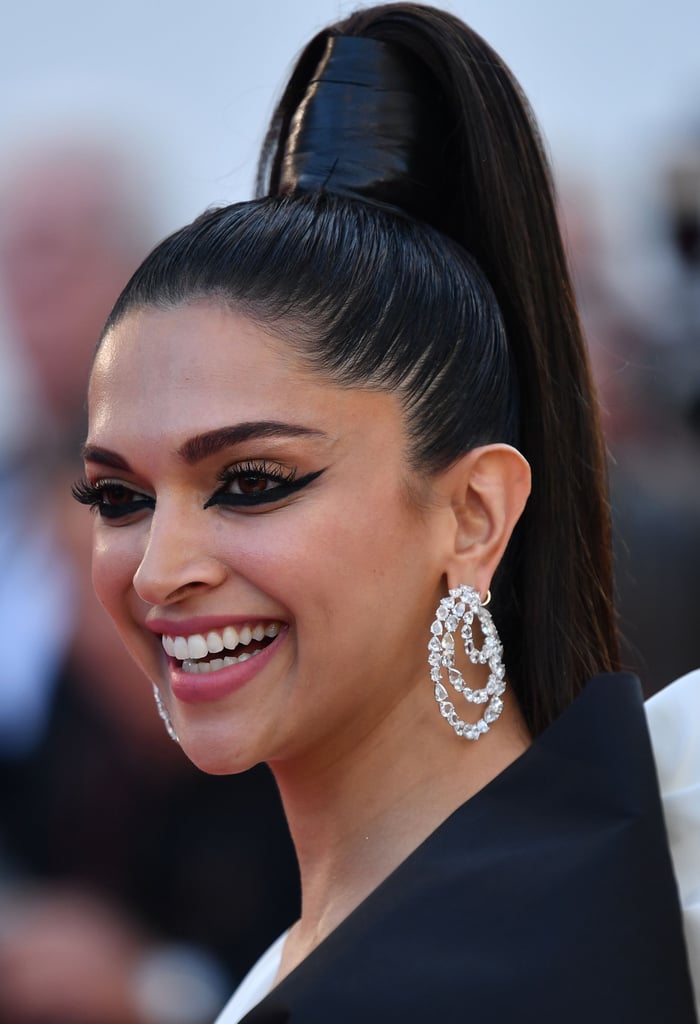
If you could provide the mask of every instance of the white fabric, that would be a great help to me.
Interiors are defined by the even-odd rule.
[[[650,699],[646,705],[648,720],[657,767],[669,840],[683,911],[686,939],[696,996],[697,1012],[700,1020],[700,669],[680,679]]]
[[[215,1024],[236,1024],[267,995],[272,988],[280,966],[283,947],[288,932],[284,932],[262,956],[245,977],[217,1019]]]
[[[700,1020],[700,669],[683,677],[646,702],[647,716],[657,768],[672,857],[679,888],[692,975],[696,993],[697,1011]],[[267,951],[253,967],[234,994],[215,1024],[237,1024],[272,989],[280,964],[286,932]]]

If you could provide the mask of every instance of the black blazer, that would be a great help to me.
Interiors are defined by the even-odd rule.
[[[449,817],[362,904],[243,1020],[248,1024],[365,1024],[394,1021],[409,1024],[696,1024],[679,906],[639,685],[632,675],[597,676],[568,710],[515,763]]]

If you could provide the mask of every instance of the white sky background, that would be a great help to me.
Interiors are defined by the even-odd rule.
[[[268,114],[294,54],[318,28],[355,8],[349,0],[163,0],[118,0],[113,4],[88,0],[24,0],[4,3],[0,31],[0,158],[11,152],[21,134],[57,132],[78,118],[125,139],[124,145],[143,149],[160,193],[163,228],[174,228],[211,204],[250,196],[256,155]],[[590,179],[611,207],[653,190],[667,153],[693,122],[700,135],[700,0],[665,0],[664,4],[626,0],[451,0],[443,5],[471,23],[499,51],[518,76],[541,121],[558,169]]]

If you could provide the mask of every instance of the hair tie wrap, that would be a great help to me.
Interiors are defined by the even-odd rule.
[[[445,133],[442,124],[440,95],[431,75],[416,57],[400,47],[364,37],[338,36],[328,38],[324,55],[293,118],[281,166],[280,192],[323,190],[366,200],[406,212],[431,224],[441,196],[440,182]]]

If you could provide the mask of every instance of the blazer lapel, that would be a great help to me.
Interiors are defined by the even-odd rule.
[[[517,1024],[660,1024],[694,1024],[695,1018],[678,902],[638,682],[629,675],[597,676],[568,710],[517,761],[460,808],[416,849],[311,955],[244,1018],[245,1024],[364,1024],[368,1022]]]

